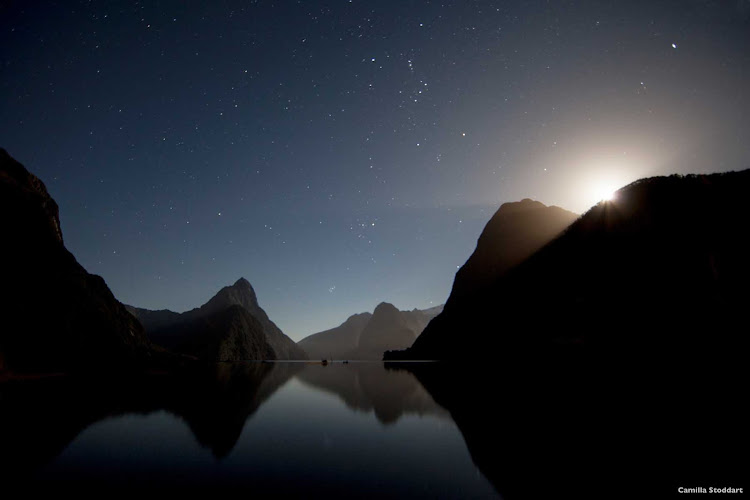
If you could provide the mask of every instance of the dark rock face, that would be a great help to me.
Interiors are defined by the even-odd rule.
[[[528,258],[560,234],[577,219],[578,215],[555,206],[547,206],[537,201],[526,199],[519,202],[504,203],[496,212],[485,227],[479,238],[476,249],[464,265],[457,272],[447,305],[485,289],[508,271]]]
[[[177,352],[193,356],[199,359],[223,362],[227,361],[276,359],[276,354],[264,335],[262,325],[243,306],[233,305],[225,309],[199,316],[192,320],[164,329],[158,337],[164,347]]]
[[[619,359],[648,356],[715,355],[724,356],[746,351],[746,334],[735,326],[747,322],[742,312],[750,297],[746,284],[750,278],[750,244],[745,231],[750,210],[745,198],[750,189],[750,171],[711,175],[658,177],[641,180],[620,190],[615,200],[598,204],[568,228],[565,233],[481,291],[448,302],[444,313],[434,319],[408,351],[389,354],[390,359],[425,358],[447,359],[462,356],[486,356],[588,345],[603,348]]]
[[[196,314],[200,316],[222,310],[234,305],[239,305],[247,311],[259,322],[268,343],[272,347],[277,359],[306,359],[304,352],[271,321],[264,310],[260,307],[254,290],[249,282],[241,277],[234,285],[222,288],[211,300],[202,306]]]
[[[424,310],[401,311],[391,304],[383,302],[376,307],[373,313],[363,313],[351,316],[348,320],[338,327],[306,337],[297,344],[306,351],[311,359],[331,359],[380,360],[387,349],[403,349],[411,345],[430,320],[442,311],[442,306]]]
[[[0,286],[1,293],[0,366],[19,371],[67,371],[98,367],[116,368],[144,363],[154,352],[140,324],[113,295],[102,278],[88,273],[64,246],[57,205],[49,195],[42,182],[0,148],[0,230],[3,242],[0,246],[0,260],[3,264],[3,276]]]
[[[179,322],[180,314],[169,310],[151,310],[130,306],[125,304],[126,309],[134,316],[136,317],[147,331],[155,331],[169,326]]]
[[[150,338],[158,344],[180,353],[192,355],[204,360],[215,361],[239,361],[253,359],[307,359],[306,354],[270,320],[264,310],[259,306],[255,292],[247,280],[241,277],[234,285],[223,288],[203,306],[181,314],[166,310],[153,311],[128,306],[130,311],[142,322]]]

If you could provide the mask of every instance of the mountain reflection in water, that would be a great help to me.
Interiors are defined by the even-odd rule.
[[[299,372],[298,379],[309,386],[327,391],[338,396],[353,410],[365,412],[373,411],[379,422],[386,425],[395,423],[403,414],[432,415],[450,419],[449,412],[437,404],[414,375],[404,370],[384,370],[382,363],[368,362],[352,362],[347,364],[334,363],[324,370],[306,370]]]
[[[5,484],[19,483],[31,490],[105,491],[109,487],[146,489],[165,488],[243,490],[249,493],[303,497],[404,497],[417,498],[498,497],[498,493],[474,464],[461,434],[446,409],[438,405],[413,374],[404,370],[386,370],[381,363],[335,363],[325,366],[303,363],[251,363],[218,364],[181,375],[153,375],[119,380],[61,377],[0,383],[0,476]]]

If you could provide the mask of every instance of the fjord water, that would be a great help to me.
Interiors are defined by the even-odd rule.
[[[28,382],[2,387],[3,465],[8,477],[39,489],[177,488],[240,489],[254,493],[300,497],[332,496],[336,497],[491,498],[500,496],[475,464],[461,431],[445,408],[438,405],[414,375],[406,370],[385,369],[382,363],[351,363],[346,364],[270,363],[220,364],[187,380],[168,377],[108,384],[66,379]]]

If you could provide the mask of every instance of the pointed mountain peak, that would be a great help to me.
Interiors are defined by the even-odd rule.
[[[253,289],[249,281],[243,277],[241,277],[232,285],[235,288]]]
[[[382,314],[388,312],[399,312],[399,310],[392,304],[385,302],[380,302],[382,303],[378,304],[373,313],[374,314]]]
[[[245,278],[241,278],[232,285],[223,287],[219,292],[200,308],[203,314],[207,314],[217,312],[225,309],[233,305],[239,305],[245,308],[253,315],[258,315],[259,306],[255,292],[249,282]]]

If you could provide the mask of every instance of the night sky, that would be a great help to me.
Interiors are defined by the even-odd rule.
[[[736,170],[750,167],[750,0],[610,1],[366,1],[153,2],[0,1],[0,145],[43,180],[60,206],[64,242],[88,271],[103,276],[119,301],[142,307],[183,311],[202,304],[223,286],[243,276],[251,282],[270,317],[294,340],[335,325],[386,300],[403,309],[430,307],[446,301],[456,269],[468,258],[484,225],[501,203],[528,197],[582,213],[606,192],[644,176]]]

